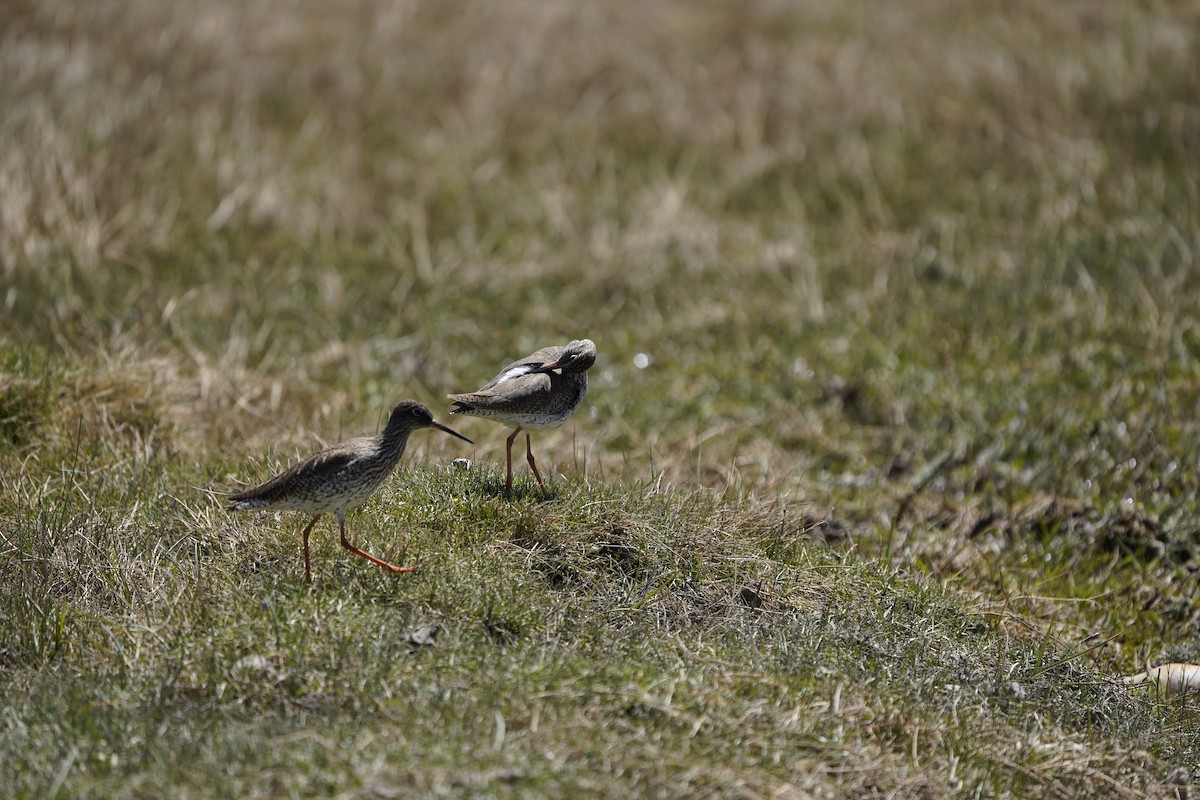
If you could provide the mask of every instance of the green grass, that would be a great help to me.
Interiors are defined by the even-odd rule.
[[[713,495],[554,482],[546,500],[502,498],[496,475],[427,467],[408,471],[403,493],[390,488],[354,522],[391,559],[419,559],[419,573],[403,581],[364,567],[325,541],[317,548],[314,584],[300,581],[294,536],[273,535],[274,524],[158,532],[159,547],[137,546],[102,531],[115,522],[68,509],[69,538],[35,527],[17,534],[31,557],[5,575],[19,591],[8,601],[10,690],[27,699],[20,737],[24,763],[71,764],[73,794],[205,794],[217,785],[235,793],[488,792],[516,796],[585,792],[598,794],[768,792],[792,785],[887,791],[952,770],[961,782],[995,792],[1043,787],[1036,751],[1022,753],[1019,742],[1031,735],[1073,738],[1077,727],[1139,749],[1151,747],[1163,711],[1106,684],[1039,638],[1015,635],[950,592],[897,570],[806,543],[808,523]],[[130,524],[149,530],[165,504],[152,491]],[[17,794],[45,792],[47,774],[18,771]],[[406,636],[431,623],[442,627],[432,647],[412,644]],[[191,515],[213,517],[200,501],[181,501]]]
[[[911,4],[389,4],[364,1],[332,7],[257,3],[9,3],[0,16],[0,475],[0,783],[13,797],[423,796],[1164,797],[1170,776],[1197,763],[1196,699],[1128,690],[1111,679],[1163,661],[1197,661],[1200,425],[1197,421],[1200,192],[1199,18],[1188,6]],[[516,355],[584,335],[600,347],[587,402],[570,426],[534,437],[550,489],[539,493],[522,463],[514,497],[502,496],[503,428],[476,420],[455,421],[476,447],[429,432],[416,436],[401,471],[349,522],[351,537],[369,552],[419,569],[390,577],[339,549],[328,519],[316,528],[313,584],[302,581],[298,515],[227,515],[218,494],[264,478],[322,445],[377,429],[396,400],[416,397],[446,418],[445,392],[475,388]]]

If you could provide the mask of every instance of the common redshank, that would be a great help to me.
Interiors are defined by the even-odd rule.
[[[364,503],[391,472],[403,454],[410,434],[419,428],[432,427],[473,444],[472,440],[434,420],[428,408],[417,401],[404,401],[395,406],[384,429],[379,435],[351,439],[310,456],[262,485],[231,496],[228,510],[290,510],[310,512],[315,514],[303,532],[305,578],[311,580],[309,537],[316,522],[326,512],[336,515],[342,547],[394,573],[412,572],[414,567],[397,567],[367,553],[351,544],[346,535],[345,519],[347,511]]]
[[[512,444],[522,429],[539,430],[559,427],[576,412],[584,398],[588,385],[587,370],[595,363],[596,349],[592,340],[572,340],[567,345],[546,347],[505,367],[497,376],[476,392],[447,395],[454,405],[451,412],[493,419],[515,428],[506,441],[506,492],[512,493]],[[531,448],[530,434],[526,432],[527,460],[541,488],[546,488],[538,469]]]

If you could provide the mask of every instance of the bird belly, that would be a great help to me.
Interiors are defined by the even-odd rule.
[[[555,429],[563,425],[571,416],[571,412],[557,415],[526,415],[522,416],[518,424],[522,429],[543,430]]]
[[[537,430],[553,429],[559,427],[571,416],[570,412],[563,414],[544,414],[503,412],[487,410],[473,410],[464,413],[470,415],[490,419],[514,428]]]

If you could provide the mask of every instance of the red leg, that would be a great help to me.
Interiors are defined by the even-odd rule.
[[[360,556],[377,565],[387,569],[394,573],[405,573],[414,571],[415,567],[398,567],[370,555],[351,544],[347,538],[344,521],[340,526],[340,537],[341,545],[346,549]]]
[[[303,549],[305,573],[305,577],[307,581],[311,581],[310,552],[310,535],[313,528],[321,515],[317,513],[304,530],[302,535],[303,541]]]
[[[531,436],[527,432],[527,460],[542,490],[545,491],[545,486],[541,476],[537,468],[531,446]]]
[[[512,474],[511,451],[514,440],[521,431],[521,427],[517,427],[510,436],[506,439],[506,493],[511,493],[512,487]]]

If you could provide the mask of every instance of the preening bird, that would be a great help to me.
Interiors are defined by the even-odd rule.
[[[586,393],[588,384],[587,370],[596,362],[596,346],[590,339],[574,340],[563,346],[546,347],[508,365],[488,383],[475,392],[447,395],[453,404],[452,413],[488,418],[510,426],[514,429],[506,442],[506,492],[512,492],[512,444],[521,430],[543,430],[559,427],[569,419],[579,407]],[[526,432],[527,460],[540,487],[544,490],[545,486],[532,453],[530,435]]]

